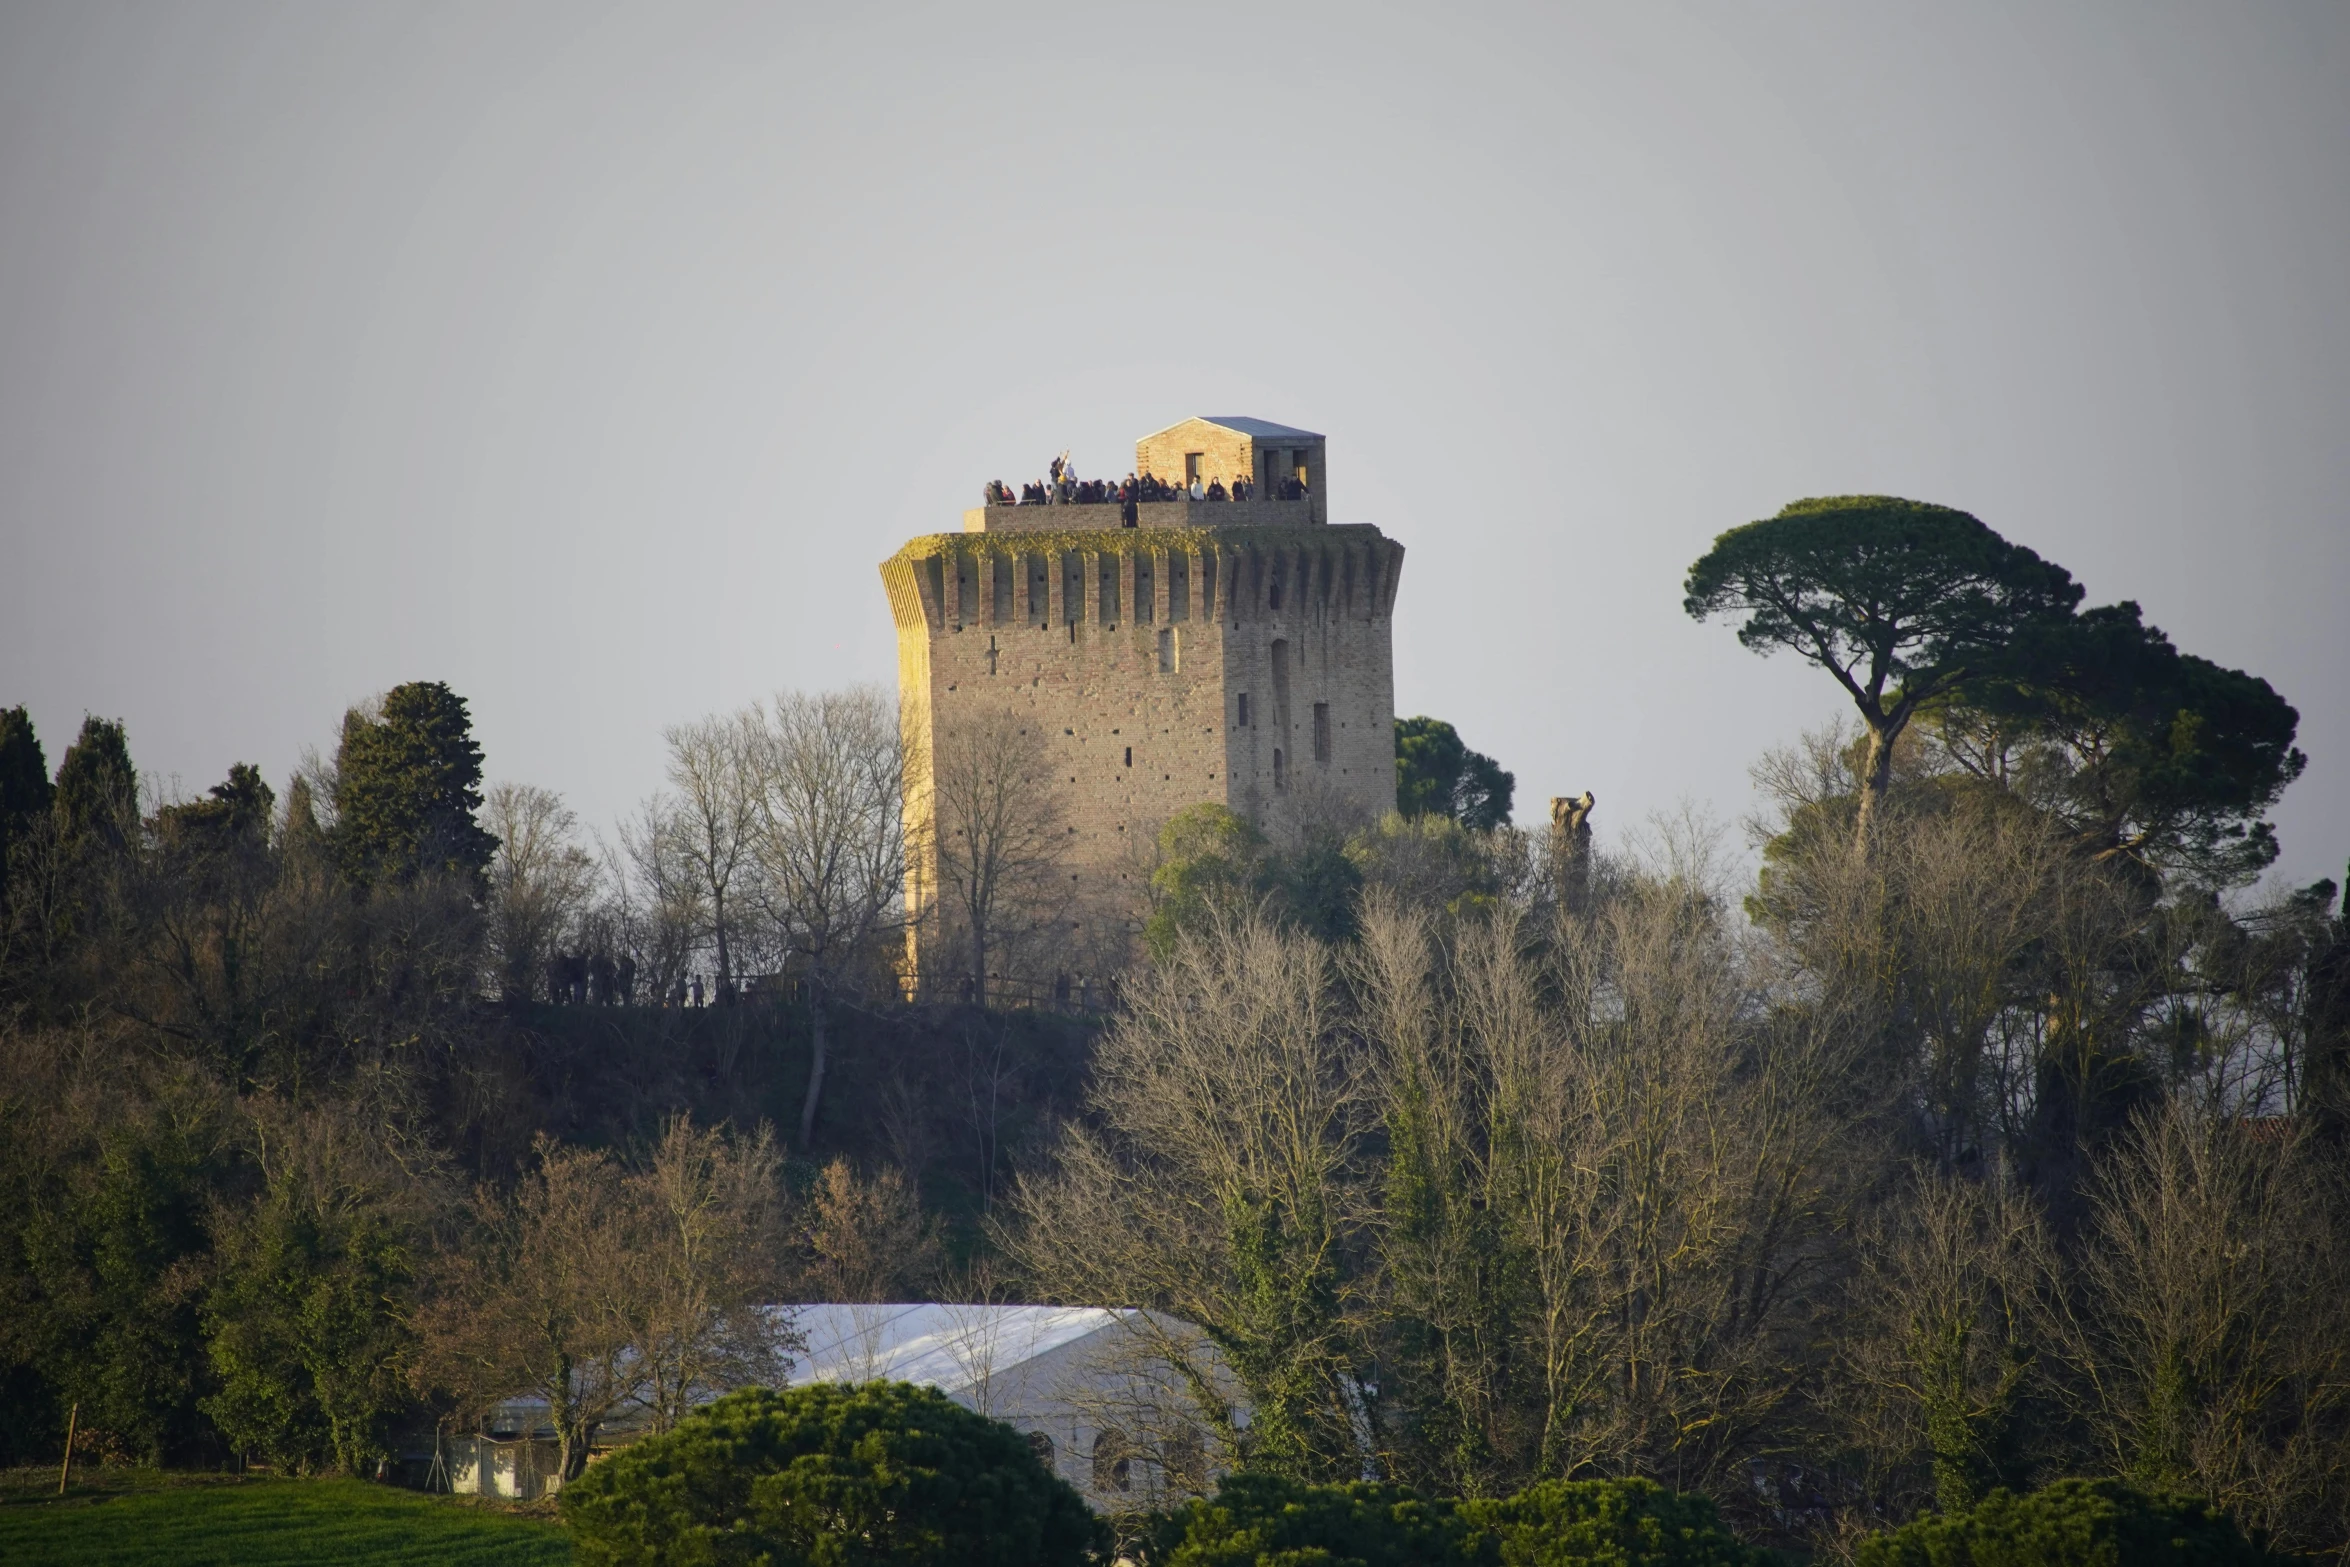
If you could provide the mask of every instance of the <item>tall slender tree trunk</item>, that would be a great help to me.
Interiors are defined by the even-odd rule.
[[[713,910],[716,943],[717,979],[717,999],[722,1006],[732,1001],[730,950],[727,935],[727,924],[723,894],[714,900]]]
[[[984,918],[975,915],[973,922],[973,996],[976,1004],[983,1008],[987,1005],[988,995],[987,947]]]
[[[799,1149],[803,1157],[812,1146],[813,1129],[819,1109],[828,1063],[828,1040],[824,991],[820,978],[812,972],[808,983],[811,1054],[810,1076],[799,1122]]]
[[[1873,721],[1869,723],[1869,737],[1856,822],[1854,845],[1856,855],[1867,852],[1875,820],[1890,785],[1895,740],[1899,730]]]
[[[567,1484],[586,1468],[587,1432],[571,1394],[572,1370],[569,1356],[561,1357],[559,1375],[550,1391],[550,1419],[558,1439],[558,1470],[561,1480]]]

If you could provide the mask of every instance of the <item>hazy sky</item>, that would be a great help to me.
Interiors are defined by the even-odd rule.
[[[44,5],[0,4],[0,704],[28,701],[55,760],[85,711],[125,718],[139,765],[197,791],[248,759],[279,781],[355,700],[405,679],[445,679],[471,700],[492,776],[550,785],[603,825],[660,783],[662,727],[781,688],[894,678],[894,640],[875,565],[911,534],[953,529],[987,477],[1031,478],[1065,445],[1086,474],[1125,473],[1136,436],[1196,413],[1247,413],[1327,432],[1333,520],[1374,523],[1409,546],[1394,635],[1399,712],[1445,716],[1517,774],[1522,822],[1550,795],[1594,789],[1608,830],[1685,799],[1735,820],[1755,755],[1840,711],[1827,677],[1682,616],[1680,578],[1717,532],[1811,493],[1888,491],[1960,506],[2073,570],[2096,603],[2131,597],[2185,649],[2267,676],[2300,710],[2309,767],[2279,816],[2290,875],[2340,874],[2350,830],[2350,6],[2312,5],[1174,6]]]

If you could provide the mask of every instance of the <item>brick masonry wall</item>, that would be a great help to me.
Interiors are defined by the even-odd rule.
[[[1368,526],[1295,528],[1245,527],[930,535],[914,540],[880,567],[899,632],[901,717],[911,762],[906,805],[911,843],[928,842],[930,748],[963,726],[1007,717],[1034,733],[1052,770],[1068,835],[1070,968],[1095,973],[1125,960],[1144,909],[1158,828],[1179,809],[1204,800],[1225,803],[1283,839],[1311,812],[1377,815],[1393,802],[1391,613],[1403,549]],[[909,868],[909,902],[925,908],[937,883],[935,862]],[[1316,706],[1323,707],[1326,747],[1317,748]]]

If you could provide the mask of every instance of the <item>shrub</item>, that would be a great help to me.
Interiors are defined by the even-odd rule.
[[[2244,1538],[2233,1522],[2201,1500],[2151,1496],[2115,1481],[2063,1480],[2021,1497],[1996,1489],[1968,1511],[1920,1518],[1905,1526],[1867,1537],[1855,1548],[1856,1567],[2142,1567],[2259,1567],[2284,1560]]]
[[[561,1511],[573,1534],[576,1559],[589,1567],[879,1567],[883,1564],[954,1563],[977,1567],[1071,1567],[1085,1560],[1100,1527],[1074,1489],[1047,1470],[1018,1431],[965,1409],[935,1391],[897,1382],[857,1386],[821,1385],[782,1392],[755,1389],[733,1394],[593,1467],[561,1493]]]
[[[1313,1485],[1262,1474],[1240,1473],[1227,1478],[1214,1498],[1192,1499],[1167,1518],[1150,1559],[1167,1567],[1408,1567],[1446,1567],[1479,1559],[1463,1553],[1464,1528],[1452,1503],[1427,1500],[1400,1486],[1366,1483]]]
[[[1500,1567],[1764,1567],[1778,1559],[1772,1552],[1742,1544],[1720,1519],[1710,1498],[1673,1491],[1648,1480],[1541,1482],[1504,1501],[1463,1501],[1460,1516],[1497,1548]]]
[[[1775,1556],[1741,1544],[1720,1521],[1710,1501],[1639,1480],[1540,1483],[1506,1500],[1430,1501],[1400,1487],[1370,1484],[1315,1486],[1244,1473],[1228,1480],[1213,1500],[1195,1500],[1170,1515],[1152,1558],[1171,1567],[1678,1567],[1769,1567]]]

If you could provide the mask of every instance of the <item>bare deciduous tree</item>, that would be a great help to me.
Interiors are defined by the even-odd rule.
[[[781,949],[805,965],[811,1038],[811,1072],[799,1122],[799,1147],[811,1145],[831,1048],[826,1006],[854,964],[870,958],[875,940],[895,926],[901,906],[906,849],[901,804],[903,761],[895,699],[870,687],[832,693],[779,695],[747,750],[758,785],[751,797],[756,816],[752,840],[766,906]]]
[[[576,816],[554,791],[524,784],[498,783],[484,795],[483,825],[500,840],[490,866],[489,935],[501,986],[508,996],[525,999],[540,992],[545,965],[580,917],[595,891],[598,865],[578,841]]]
[[[622,1413],[643,1410],[659,1428],[675,1422],[696,1398],[737,1383],[778,1377],[796,1341],[785,1318],[759,1309],[778,1295],[785,1270],[777,1181],[778,1155],[768,1131],[737,1140],[679,1118],[670,1121],[650,1157],[633,1169],[608,1153],[538,1141],[536,1165],[507,1193],[485,1188],[476,1195],[474,1224],[464,1243],[443,1257],[435,1287],[418,1320],[421,1380],[457,1395],[461,1406],[478,1414],[503,1399],[533,1395],[547,1401],[566,1479],[580,1473],[597,1429]]]
[[[910,848],[935,860],[940,895],[936,936],[964,948],[975,1003],[986,1005],[991,965],[1004,962],[1009,937],[1033,931],[1055,912],[1056,872],[1068,837],[1060,796],[1036,725],[1005,715],[959,729],[926,757],[932,841]]]
[[[809,1292],[824,1300],[855,1304],[883,1302],[901,1296],[907,1289],[926,1287],[939,1262],[940,1247],[933,1224],[922,1213],[916,1192],[896,1168],[884,1167],[861,1179],[845,1160],[835,1160],[823,1170],[805,1216],[805,1243],[810,1254]]]
[[[694,952],[712,926],[707,882],[696,857],[688,852],[681,810],[673,799],[655,799],[645,802],[634,819],[621,825],[620,840],[626,879],[632,884],[637,908],[638,947],[645,986],[654,999],[667,998],[690,971]]]
[[[1920,1170],[1861,1229],[1847,1323],[1839,1338],[1829,1393],[1830,1415],[1869,1459],[1871,1499],[1906,1513],[1930,1501],[1949,1512],[1971,1506],[1991,1486],[2028,1484],[2035,1445],[2024,1427],[2027,1393],[2054,1370],[2040,1359],[2051,1343],[2040,1294],[2057,1263],[2049,1236],[2029,1200],[2013,1190]]]
[[[647,1242],[620,1165],[603,1152],[564,1148],[541,1138],[535,1167],[507,1194],[484,1188],[475,1199],[475,1224],[466,1244],[445,1258],[435,1292],[420,1318],[420,1373],[427,1383],[457,1394],[461,1408],[480,1415],[503,1399],[532,1395],[547,1401],[565,1479],[581,1473],[593,1432],[617,1413],[640,1402],[647,1370],[636,1343]]]
[[[2081,1284],[2070,1300],[2068,1357],[2083,1385],[2085,1412],[2115,1471],[2152,1488],[2204,1493],[2293,1550],[2336,1548],[2350,1495],[2350,1285],[2339,1175],[2306,1143],[2306,1129],[2284,1121],[2249,1121],[2176,1099],[2142,1114],[2092,1185],[2093,1228],[2077,1265]]]
[[[1148,1305],[1203,1327],[1247,1389],[1252,1412],[1247,1440],[1255,1463],[1308,1477],[1359,1474],[1364,1457],[1357,1330],[1345,1256],[1364,1219],[1363,1140],[1370,1130],[1365,1076],[1339,1025],[1328,956],[1319,945],[1252,919],[1181,938],[1169,958],[1138,977],[1126,994],[1126,1010],[1098,1046],[1090,1104],[1096,1124],[1069,1128],[1054,1172],[1022,1179],[1013,1204],[1024,1222],[1006,1240],[1032,1275],[1059,1297],[1098,1305]],[[1200,1382],[1198,1420],[1231,1447],[1240,1442],[1233,1411]]]
[[[785,1259],[779,1151],[768,1127],[739,1139],[672,1117],[645,1167],[631,1178],[632,1196],[646,1208],[650,1274],[636,1329],[647,1381],[645,1398],[655,1431],[668,1429],[700,1400],[745,1385],[774,1385],[784,1380],[797,1340],[785,1319],[770,1308],[785,1290]]]
[[[658,822],[648,821],[646,847],[678,858],[692,868],[697,898],[706,914],[708,939],[713,943],[718,998],[730,999],[737,966],[743,886],[756,869],[755,843],[760,827],[760,756],[762,736],[757,709],[671,727],[664,736],[670,750],[669,779],[676,793],[673,807],[658,813]]]

